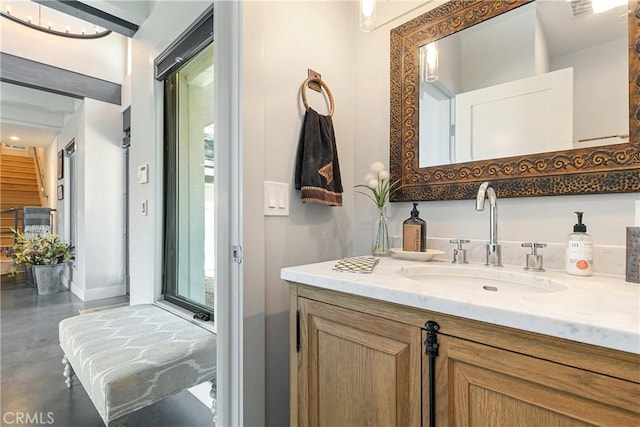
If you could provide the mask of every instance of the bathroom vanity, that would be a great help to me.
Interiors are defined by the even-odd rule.
[[[291,425],[379,425],[383,426],[450,425],[576,425],[640,426],[640,288],[617,277],[601,276],[578,278],[558,272],[530,273],[518,268],[489,268],[475,265],[459,266],[446,262],[415,262],[384,258],[370,275],[332,271],[335,261],[282,269],[281,277],[290,283],[290,333]]]

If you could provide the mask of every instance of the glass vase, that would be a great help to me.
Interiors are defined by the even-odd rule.
[[[375,222],[374,229],[373,241],[372,256],[388,256],[390,251],[389,235],[388,230],[388,225],[384,207],[380,207],[378,211],[378,216]]]

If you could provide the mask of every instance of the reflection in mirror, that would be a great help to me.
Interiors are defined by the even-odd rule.
[[[419,167],[435,166],[629,142],[629,120],[627,13],[626,1],[609,10],[594,14],[592,7],[577,7],[578,2],[542,0],[528,4],[438,40],[436,50],[433,42],[419,46],[420,70],[419,101]]]

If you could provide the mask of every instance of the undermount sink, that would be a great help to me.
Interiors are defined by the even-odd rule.
[[[419,281],[424,283],[463,290],[478,290],[490,292],[511,293],[542,293],[563,291],[568,288],[559,281],[546,277],[542,274],[510,271],[499,268],[474,267],[466,266],[412,266],[400,268],[398,274],[408,279]]]

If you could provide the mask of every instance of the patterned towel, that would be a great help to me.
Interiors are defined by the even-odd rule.
[[[334,129],[331,116],[319,115],[313,108],[308,108],[304,118],[296,157],[295,188],[301,191],[301,202],[310,202],[333,206],[342,206],[342,196],[343,190],[337,152]]]
[[[24,234],[28,239],[37,238],[41,238],[49,236],[51,233],[51,209],[44,207],[24,207],[23,216],[23,228]]]
[[[379,261],[379,258],[370,257],[356,257],[346,258],[339,261],[336,264],[332,270],[344,272],[363,273],[367,274],[371,273]]]
[[[50,225],[50,219],[51,209],[46,207],[24,207],[23,216],[24,214],[24,226],[39,225]]]

